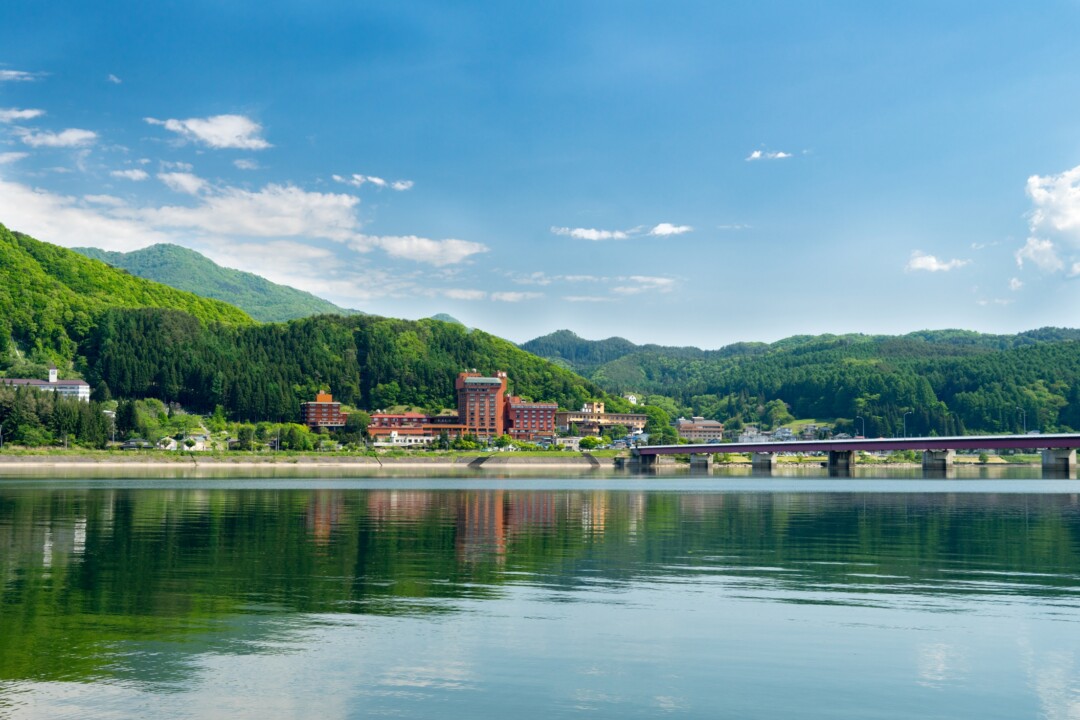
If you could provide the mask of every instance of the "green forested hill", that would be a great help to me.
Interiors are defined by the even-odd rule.
[[[908,432],[945,434],[965,431],[1019,431],[1023,428],[1047,430],[1080,430],[1080,330],[1048,328],[1012,335],[990,335],[958,330],[922,331],[902,336],[830,335],[793,337],[771,344],[739,344],[712,351],[634,345],[620,338],[591,342],[565,331],[527,342],[522,347],[569,365],[611,393],[633,392],[670,398],[676,412],[692,412],[725,421],[732,429],[750,421],[771,426],[797,418],[839,418],[843,429],[853,429],[852,418],[863,416],[868,435],[895,435],[902,429],[906,412]]]
[[[371,316],[319,316],[285,323],[254,326],[202,325],[184,313],[160,310],[111,310],[91,332],[82,349],[87,362],[85,376],[98,393],[126,397],[156,397],[166,401],[177,401],[196,411],[209,411],[220,403],[236,418],[255,420],[295,419],[299,414],[299,403],[309,399],[321,388],[329,388],[339,401],[363,408],[374,409],[404,404],[437,409],[454,406],[454,380],[460,371],[475,368],[482,372],[508,371],[512,392],[534,399],[556,401],[561,407],[577,407],[587,400],[605,395],[595,385],[499,338],[455,324],[434,320],[405,321]],[[628,407],[621,399],[608,398],[614,409]]]
[[[78,345],[95,326],[98,319],[108,308],[135,308],[154,307],[171,308],[184,311],[203,323],[220,322],[242,325],[253,323],[252,319],[241,310],[221,302],[204,298],[134,276],[64,248],[39,241],[0,225],[0,361],[10,357],[16,348],[45,360],[70,360],[76,356]]]
[[[240,308],[257,320],[265,322],[277,322],[320,314],[352,315],[359,311],[345,309],[311,294],[291,287],[277,284],[251,273],[222,267],[195,251],[172,244],[158,244],[146,248],[126,253],[110,252],[94,248],[74,248],[77,252],[129,272],[134,275],[202,296],[223,301]]]
[[[323,315],[282,323],[258,324],[234,307],[146,280],[71,251],[0,228],[0,371],[10,370],[28,354],[39,364],[49,360],[67,360],[93,386],[96,397],[153,398],[180,402],[194,411],[211,411],[219,404],[236,420],[297,420],[300,403],[310,399],[318,389],[329,388],[342,402],[369,409],[403,404],[440,408],[454,406],[454,379],[461,370],[476,368],[482,372],[509,371],[512,392],[573,407],[605,394],[589,381],[486,333],[439,320],[404,321],[364,315],[349,316]],[[628,406],[618,398],[608,398],[615,408]]]

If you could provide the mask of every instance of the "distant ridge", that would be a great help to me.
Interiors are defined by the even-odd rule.
[[[794,336],[771,343],[737,343],[714,350],[636,344],[619,337],[590,342],[565,329],[521,344],[521,348],[577,372],[611,393],[645,395],[649,404],[664,407],[670,415],[698,415],[722,421],[733,432],[747,424],[771,429],[798,419],[827,420],[844,432],[890,437],[900,434],[962,434],[969,430],[998,433],[1037,429],[1043,432],[1080,431],[1080,329],[1048,327],[1009,335],[996,335],[956,329],[924,330],[897,336],[859,334]]]
[[[65,248],[39,241],[0,225],[0,367],[25,353],[36,357],[36,361],[69,361],[75,358],[77,345],[92,329],[100,316],[112,309],[165,308],[182,311],[205,323],[227,323],[231,325],[253,325],[252,319],[237,307],[145,279],[95,261]]]
[[[362,314],[356,310],[342,308],[307,292],[275,283],[252,273],[222,267],[195,251],[172,244],[159,244],[127,253],[106,251],[91,247],[73,248],[76,252],[126,271],[131,274],[205,297],[223,301],[240,308],[256,320],[264,322],[277,322],[322,314],[351,315]]]
[[[437,313],[439,314],[431,315],[431,319],[440,321],[465,326],[462,322],[450,315],[445,313]]]

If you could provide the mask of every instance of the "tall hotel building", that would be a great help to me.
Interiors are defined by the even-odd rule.
[[[333,401],[331,393],[318,392],[314,402],[305,402],[301,404],[301,422],[314,430],[324,427],[329,428],[339,428],[345,426],[347,416],[341,412],[341,403]]]
[[[474,371],[460,373],[455,383],[458,400],[458,422],[465,426],[466,432],[484,438],[503,436],[505,429],[505,394],[508,382],[506,373],[501,371],[496,373],[494,377],[486,377]]]

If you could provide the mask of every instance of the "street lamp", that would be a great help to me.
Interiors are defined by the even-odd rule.
[[[866,433],[865,418],[861,416],[856,416],[856,420],[861,420],[862,422],[862,437],[866,438]]]
[[[3,427],[4,423],[0,421],[0,450],[2,450],[3,446]]]
[[[1021,413],[1022,417],[1023,425],[1023,431],[1025,435],[1027,434],[1026,425],[1026,412],[1023,408],[1017,407],[1016,410]]]
[[[906,424],[906,420],[907,416],[913,414],[913,411],[907,411],[906,413],[905,411],[903,418],[904,438],[907,438]]]

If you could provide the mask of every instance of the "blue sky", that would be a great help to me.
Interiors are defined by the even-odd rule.
[[[50,242],[128,250],[159,242],[185,244],[213,259],[375,314],[415,318],[442,312],[518,342],[564,327],[590,338],[620,335],[636,341],[709,346],[819,332],[895,333],[946,326],[1007,333],[1047,325],[1077,326],[1080,293],[1080,2],[906,2],[445,3],[281,2],[87,3],[10,0],[0,7],[0,223]]]

